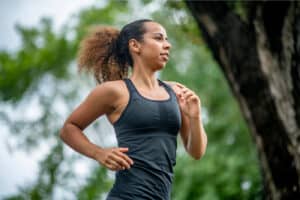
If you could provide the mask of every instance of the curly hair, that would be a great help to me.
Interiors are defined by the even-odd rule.
[[[143,35],[146,31],[144,25],[145,22],[150,22],[153,20],[147,19],[143,19],[141,20],[137,20],[128,24],[123,27],[121,31],[113,27],[107,26],[96,26],[89,30],[89,34],[81,41],[79,49],[78,58],[78,64],[79,72],[85,70],[93,73],[94,77],[99,84],[106,81],[117,80],[122,79],[128,76],[129,67],[133,67],[133,60],[129,50],[128,43],[130,39],[135,39],[138,41],[143,41]]]

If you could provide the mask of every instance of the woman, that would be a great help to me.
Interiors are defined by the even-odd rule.
[[[165,82],[156,78],[156,72],[164,68],[168,60],[171,46],[167,39],[166,31],[160,24],[151,20],[138,20],[124,26],[120,32],[112,27],[102,27],[95,29],[93,34],[82,41],[79,56],[79,68],[93,71],[95,77],[99,84],[91,92],[83,102],[71,114],[66,121],[60,133],[62,140],[76,151],[97,161],[103,166],[116,172],[115,182],[107,197],[108,200],[120,199],[124,200],[155,199],[161,199],[166,200],[170,199],[171,189],[173,178],[173,168],[176,162],[177,135],[179,131],[186,150],[194,159],[200,159],[206,150],[207,137],[202,124],[200,112],[200,99],[195,93],[186,87],[176,82]],[[119,147],[102,148],[90,142],[83,132],[86,127],[96,119],[105,114],[115,130]],[[128,78],[128,67],[132,67],[132,74]]]

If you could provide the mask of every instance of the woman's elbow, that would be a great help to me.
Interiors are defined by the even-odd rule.
[[[199,150],[193,157],[195,160],[200,160],[204,155],[206,151],[207,145],[207,137],[205,133],[204,143],[203,141],[202,146]]]
[[[205,151],[206,150],[202,151],[201,152],[191,156],[194,158],[192,159],[199,160],[204,156],[205,152]]]
[[[63,124],[65,125],[60,129],[59,134],[60,139],[63,141],[65,141],[68,134],[67,131],[67,124]]]
[[[64,140],[65,135],[64,128],[61,128],[59,132],[59,138],[62,140]]]
[[[203,147],[196,152],[192,153],[190,153],[190,155],[194,158],[192,159],[199,160],[205,155],[206,149],[206,145],[207,144],[203,145]]]

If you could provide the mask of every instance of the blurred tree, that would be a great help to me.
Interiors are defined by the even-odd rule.
[[[28,107],[28,102],[38,99],[42,112],[36,119],[17,118],[5,112],[0,112],[0,120],[7,124],[12,137],[18,142],[16,147],[31,151],[36,150],[42,142],[46,142],[51,148],[46,156],[40,163],[40,171],[35,183],[22,185],[18,193],[6,199],[53,199],[58,192],[65,199],[97,199],[104,195],[113,184],[106,169],[101,167],[95,162],[84,181],[78,181],[78,175],[71,170],[78,160],[88,162],[79,155],[74,154],[68,155],[67,149],[57,137],[58,132],[66,116],[83,99],[94,83],[89,82],[92,76],[80,78],[76,73],[76,66],[74,61],[79,42],[86,33],[89,26],[99,24],[107,24],[119,27],[134,19],[148,17],[147,13],[141,14],[148,10],[152,18],[156,20],[166,27],[172,46],[171,59],[166,68],[159,74],[163,79],[181,82],[197,92],[201,98],[203,114],[209,142],[206,155],[199,161],[193,160],[186,154],[179,138],[177,164],[175,168],[175,180],[172,192],[172,200],[185,200],[202,199],[206,200],[223,199],[257,199],[261,196],[260,177],[256,153],[248,130],[237,105],[222,74],[201,37],[194,19],[187,12],[184,2],[167,1],[165,5],[160,1],[143,1],[108,1],[104,7],[91,7],[83,10],[71,19],[77,22],[65,25],[61,33],[53,33],[51,20],[44,18],[38,28],[26,28],[18,25],[19,32],[23,39],[23,47],[15,53],[0,52],[0,97],[3,105],[15,107]],[[103,125],[97,121],[93,124],[91,137],[98,145],[105,145],[105,139]],[[93,138],[97,134],[98,140]]]
[[[265,199],[300,199],[300,156],[299,152],[300,142],[300,64],[300,42],[299,38],[300,34],[300,3],[296,1],[286,1],[278,2],[264,1],[246,2],[242,1],[230,2],[200,2],[187,0],[186,3],[201,30],[201,36],[208,45],[226,77],[233,93],[239,102],[240,107],[249,126],[259,154],[261,167],[263,171],[264,179]]]

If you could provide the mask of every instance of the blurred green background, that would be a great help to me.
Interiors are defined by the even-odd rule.
[[[219,67],[213,59],[210,51],[201,38],[201,34],[184,3],[180,1],[171,1],[167,2],[157,0],[145,1],[96,1],[90,6],[83,8],[69,18],[59,30],[54,30],[52,18],[42,18],[37,26],[32,27],[17,25],[16,29],[21,39],[21,45],[13,50],[2,48],[0,52],[0,114],[1,140],[9,152],[18,152],[26,155],[27,159],[33,159],[33,155],[39,153],[37,172],[28,180],[24,180],[13,193],[7,194],[4,188],[5,180],[16,174],[31,174],[31,169],[25,168],[21,165],[12,167],[17,173],[12,170],[4,169],[0,188],[1,198],[10,199],[103,199],[113,184],[114,173],[102,167],[98,163],[75,152],[61,142],[58,136],[58,132],[67,116],[86,96],[96,84],[91,74],[77,74],[76,57],[79,42],[86,33],[90,26],[100,24],[112,25],[120,28],[128,22],[142,18],[151,18],[162,24],[166,28],[169,39],[172,45],[171,58],[165,69],[158,74],[164,80],[172,80],[184,84],[196,92],[200,96],[202,104],[202,113],[208,138],[208,147],[205,155],[200,161],[193,160],[184,150],[179,136],[178,140],[177,163],[175,167],[175,178],[172,190],[172,200],[262,199],[262,186],[256,150],[248,129],[237,104]],[[116,139],[112,128],[105,117],[101,117],[85,130],[91,141],[102,147],[116,146]],[[7,162],[2,157],[1,163]],[[237,2],[236,10],[240,12]]]

